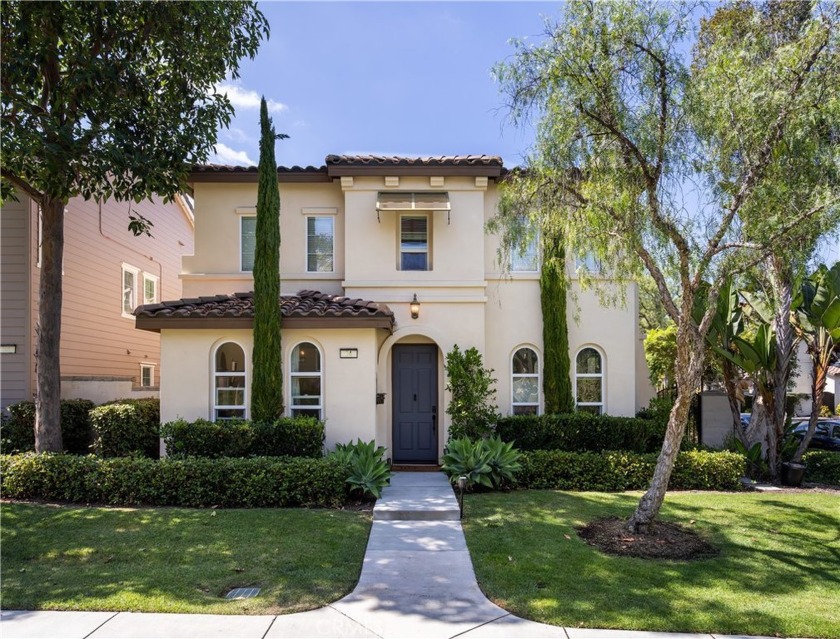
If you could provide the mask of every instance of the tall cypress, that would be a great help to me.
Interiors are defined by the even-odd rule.
[[[251,398],[251,418],[256,421],[270,421],[283,416],[283,395],[280,298],[280,199],[274,146],[278,136],[268,115],[265,98],[261,102],[260,121],[261,129],[258,190],[256,212],[256,239],[253,275],[254,279],[253,366]]]
[[[541,307],[542,311],[544,355],[543,388],[545,403],[545,412],[549,414],[573,412],[575,407],[570,376],[570,363],[567,318],[567,283],[565,267],[565,250],[560,232],[555,230],[544,230],[542,237],[543,248],[540,281]]]

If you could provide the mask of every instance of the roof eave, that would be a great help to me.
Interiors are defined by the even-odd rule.
[[[163,329],[253,329],[253,317],[152,317],[140,315],[136,317],[135,324],[136,329],[158,332]],[[327,329],[362,328],[385,329],[392,333],[394,321],[391,317],[284,317],[281,321],[282,328],[295,329],[309,329],[320,328]]]

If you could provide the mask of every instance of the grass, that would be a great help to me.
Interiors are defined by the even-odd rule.
[[[687,524],[720,549],[720,556],[693,562],[659,561],[609,556],[585,544],[574,528],[604,515],[630,516],[641,494],[570,493],[550,491],[519,491],[511,493],[467,495],[464,528],[480,586],[490,599],[519,616],[554,625],[636,630],[821,637],[840,637],[840,503],[836,493],[731,494],[727,493],[669,493],[662,511],[662,518]]]
[[[327,510],[280,509],[205,510],[166,508],[119,509],[3,503],[0,512],[2,519],[2,609],[93,610],[231,614],[281,614],[316,608],[338,599],[350,591],[358,580],[370,525],[370,513]],[[233,586],[262,587],[258,598],[229,602],[222,598]]]

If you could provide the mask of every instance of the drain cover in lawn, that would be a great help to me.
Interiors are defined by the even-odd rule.
[[[260,588],[235,588],[225,595],[225,599],[230,600],[246,599],[257,596],[260,592]]]

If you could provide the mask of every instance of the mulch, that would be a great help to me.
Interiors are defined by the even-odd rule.
[[[614,517],[610,517],[594,521],[578,529],[578,534],[589,544],[608,554],[653,559],[681,560],[686,561],[705,559],[717,555],[719,551],[705,540],[696,532],[682,525],[669,522],[657,522],[645,533],[631,534],[624,529],[625,520]]]

